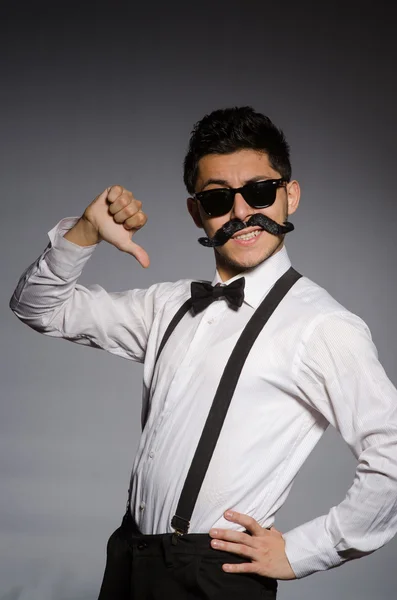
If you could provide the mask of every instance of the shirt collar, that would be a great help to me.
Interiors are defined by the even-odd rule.
[[[245,277],[244,302],[256,309],[261,301],[268,292],[282,275],[292,266],[285,246],[280,250],[258,265],[233,277],[228,280],[223,282],[217,270],[211,285],[222,284],[229,284],[233,281],[241,277]]]

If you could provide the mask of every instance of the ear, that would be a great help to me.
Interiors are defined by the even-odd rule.
[[[196,226],[202,229],[204,228],[203,226],[202,219],[200,214],[198,205],[196,200],[190,197],[188,198],[187,199],[187,207],[190,214],[191,215]]]
[[[299,206],[300,196],[300,187],[298,181],[293,180],[287,184],[286,189],[287,193],[288,209],[288,215],[293,214]]]

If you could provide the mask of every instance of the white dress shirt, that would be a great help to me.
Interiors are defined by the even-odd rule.
[[[303,276],[284,298],[259,335],[244,366],[192,516],[190,532],[208,532],[211,527],[243,529],[222,517],[228,507],[254,517],[263,527],[270,527],[290,490],[296,474],[330,423],[339,431],[358,461],[355,478],[344,500],[328,512],[283,534],[286,544],[286,554],[297,577],[302,577],[372,552],[390,540],[397,531],[397,392],[378,360],[369,329],[363,320],[339,304],[327,291]],[[83,286],[76,282],[96,246],[80,247],[62,237],[77,221],[77,217],[61,220],[48,234],[51,241],[42,255],[23,273],[9,305],[22,321],[41,333],[104,350],[129,360],[144,363],[143,388],[143,412],[148,404],[150,414],[142,435],[133,468],[132,511],[140,530],[147,534],[173,532],[170,523],[217,387],[228,358],[249,318],[275,283],[291,264],[285,247],[257,267],[245,273],[245,301],[236,312],[221,298],[196,316],[186,314],[169,339],[154,369],[154,358],[168,323],[190,294],[190,279],[110,294],[98,285]],[[217,272],[212,283],[221,282]]]

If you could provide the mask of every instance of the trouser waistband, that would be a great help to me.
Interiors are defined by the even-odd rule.
[[[204,554],[207,556],[219,557],[220,552],[211,547],[211,535],[204,533],[190,533],[179,535],[173,533],[155,534],[145,534],[141,533],[131,515],[124,516],[121,528],[125,532],[127,540],[133,549],[135,554],[136,550],[142,556],[147,556],[164,555],[164,550],[168,553],[183,554]]]
[[[179,535],[174,533],[154,534],[144,534],[140,531],[131,514],[132,513],[126,513],[123,518],[121,527],[128,542],[135,552],[138,551],[141,556],[149,556],[164,555],[164,552],[179,554],[194,554],[205,555],[209,557],[219,558],[221,553],[235,559],[237,555],[216,549],[211,546],[211,536],[206,533],[190,533]],[[245,530],[245,533],[251,535],[249,531]]]

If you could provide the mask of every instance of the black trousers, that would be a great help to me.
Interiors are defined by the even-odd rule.
[[[246,559],[230,553],[213,549],[210,545],[210,536],[206,534],[187,534],[176,539],[172,534],[144,535],[139,532],[130,515],[125,515],[122,525],[110,536],[107,546],[107,562],[98,600],[265,600],[276,600],[277,580],[252,574],[234,573],[227,573],[222,570],[222,564],[229,563],[247,562]]]

